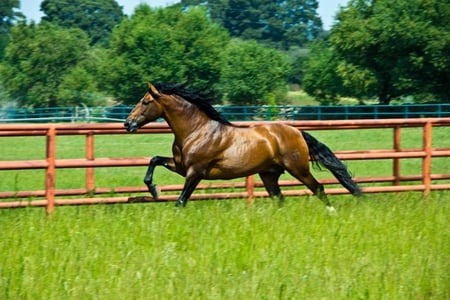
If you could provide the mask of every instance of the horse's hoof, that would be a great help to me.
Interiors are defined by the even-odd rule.
[[[155,200],[157,200],[158,199],[160,195],[160,191],[156,184],[150,184],[148,187],[150,193]]]
[[[185,207],[187,203],[187,201],[185,201],[177,200],[175,206],[178,207]]]
[[[337,213],[336,209],[332,206],[328,206],[326,207],[329,214],[332,215],[336,215]]]

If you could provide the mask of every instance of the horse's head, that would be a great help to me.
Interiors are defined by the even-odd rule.
[[[158,100],[161,96],[158,90],[150,83],[148,83],[148,90],[141,100],[135,106],[126,119],[124,125],[128,132],[135,132],[139,128],[152,121],[153,121],[162,116],[163,112],[162,107]]]

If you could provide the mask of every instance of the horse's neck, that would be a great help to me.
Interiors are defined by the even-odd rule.
[[[176,140],[182,143],[183,141],[201,128],[207,125],[210,121],[209,117],[208,117],[193,104],[180,99],[172,99],[173,103],[165,106],[164,117],[167,122],[175,135]]]

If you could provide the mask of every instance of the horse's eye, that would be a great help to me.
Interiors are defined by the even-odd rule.
[[[142,105],[146,106],[151,102],[144,102],[143,100]]]

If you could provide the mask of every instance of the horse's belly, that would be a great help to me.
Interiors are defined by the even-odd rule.
[[[239,169],[241,170],[235,169],[226,169],[212,168],[208,173],[205,178],[206,179],[214,180],[219,179],[226,180],[243,177],[249,176],[256,173],[260,173],[259,172],[258,170],[246,169]]]
[[[230,179],[248,176],[257,173],[267,170],[276,165],[274,161],[267,157],[259,157],[256,155],[249,155],[245,157],[226,159],[222,160],[214,164],[209,170],[206,175],[206,179]]]

